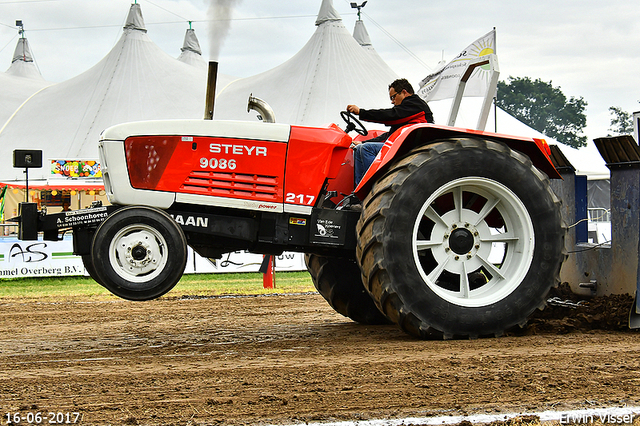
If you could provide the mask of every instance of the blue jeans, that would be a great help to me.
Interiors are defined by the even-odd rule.
[[[356,188],[384,144],[388,136],[388,133],[384,133],[377,137],[366,141],[365,141],[354,148],[354,180],[355,186]]]

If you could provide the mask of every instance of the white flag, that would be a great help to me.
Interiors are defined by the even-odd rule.
[[[454,59],[445,66],[423,79],[420,83],[420,88],[417,94],[426,101],[454,98],[458,84],[470,60],[482,56],[495,53],[496,45],[496,33],[494,29],[475,41],[465,49]],[[474,70],[465,87],[464,96],[475,97],[485,96],[489,86],[490,76],[489,65],[485,65]]]

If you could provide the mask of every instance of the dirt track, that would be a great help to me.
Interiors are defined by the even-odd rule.
[[[183,300],[170,298],[141,303],[121,301],[107,302],[45,304],[0,301],[0,424],[7,424],[6,412],[80,412],[82,424],[245,424],[398,417],[596,407],[617,404],[640,405],[640,340],[637,332],[586,329],[549,311],[521,335],[471,341],[417,341],[391,326],[371,327],[358,325],[333,312],[318,294],[307,295]]]

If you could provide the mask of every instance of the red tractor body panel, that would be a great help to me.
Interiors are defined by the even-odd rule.
[[[327,128],[292,126],[288,142],[202,136],[157,135],[127,137],[124,143],[128,175],[133,189],[215,196],[298,206],[314,207],[326,181],[330,190],[348,194],[353,191],[353,175],[352,152],[349,147],[353,140],[337,126],[333,125]]]
[[[285,204],[309,206],[314,206],[326,180],[329,180],[329,189],[350,193],[353,189],[353,167],[344,167],[346,157],[352,154],[349,146],[353,140],[337,126],[333,125],[327,128],[316,128],[292,126],[290,139],[288,144],[287,163],[285,175]]]
[[[279,142],[214,137],[190,136],[137,136],[126,139],[125,146],[127,165],[132,187],[138,189],[228,197],[279,203],[283,203],[285,158],[288,144]]]

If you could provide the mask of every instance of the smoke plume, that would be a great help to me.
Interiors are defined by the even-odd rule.
[[[210,50],[210,60],[218,61],[219,55],[222,46],[231,26],[231,20],[233,9],[241,0],[210,0],[210,5],[208,11],[209,28]]]

